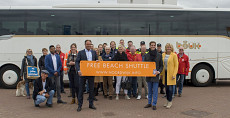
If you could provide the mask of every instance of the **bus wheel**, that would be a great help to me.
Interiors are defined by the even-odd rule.
[[[199,64],[201,65],[196,66],[193,71],[192,74],[192,82],[194,86],[201,87],[208,86],[212,81],[214,77],[213,78],[213,73],[212,69],[208,66],[204,64]]]
[[[15,88],[16,88],[17,84],[20,80],[20,69],[13,65],[8,65],[4,67],[0,70],[0,83],[1,87],[10,89]]]

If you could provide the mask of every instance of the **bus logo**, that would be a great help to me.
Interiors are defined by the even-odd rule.
[[[191,43],[187,41],[183,41],[183,44],[182,44],[178,42],[176,42],[176,46],[178,50],[182,45],[184,48],[185,49],[200,49],[201,48],[201,44],[199,43]]]

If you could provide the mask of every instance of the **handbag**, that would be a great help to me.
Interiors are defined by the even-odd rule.
[[[27,67],[26,65],[27,75],[27,79],[36,79],[40,77],[38,67],[32,66],[28,66],[28,62],[26,58]]]
[[[125,79],[125,81],[123,81],[124,78],[122,76],[121,83],[121,88],[123,89],[130,90],[131,88],[131,83],[129,79],[128,78],[127,76]]]

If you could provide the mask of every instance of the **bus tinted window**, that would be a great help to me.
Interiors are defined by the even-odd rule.
[[[229,12],[197,11],[168,11],[134,10],[9,10],[0,10],[0,35],[6,34],[27,35],[224,35],[228,36],[230,31],[230,17]]]

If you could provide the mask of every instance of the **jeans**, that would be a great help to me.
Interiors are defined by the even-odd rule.
[[[25,84],[25,88],[26,90],[27,96],[30,96],[29,83],[30,82],[26,82]],[[33,86],[35,81],[36,80],[32,80]]]
[[[61,88],[61,92],[65,91],[64,90],[64,84],[63,77],[64,75],[62,70],[60,73],[60,80]]]
[[[130,86],[132,86],[131,90],[128,90],[128,94],[131,98],[131,91],[132,93],[132,94],[135,98],[137,94],[137,77],[130,77],[127,79],[130,79],[132,85]]]
[[[121,86],[122,77],[123,77],[123,82],[124,81],[126,81],[124,78],[127,78],[125,76],[117,76],[116,79],[117,79],[116,84],[116,94],[119,94]],[[124,93],[127,94],[128,92],[128,90],[126,89],[124,89]]]
[[[175,85],[167,85],[167,72],[165,72],[165,81],[166,93],[167,99],[170,103],[172,100],[173,90],[173,86]]]
[[[60,76],[52,76],[54,77],[50,77],[52,81],[53,85],[57,86],[55,88],[57,89],[55,89],[57,93],[57,100],[61,100],[61,89],[60,80]]]
[[[79,87],[79,77],[76,72],[77,71],[69,71],[68,75],[71,87],[72,91],[72,98],[78,97]]]
[[[144,86],[145,92],[145,96],[149,95],[148,94],[148,89],[146,79],[146,77],[139,77],[137,78],[138,86],[138,95],[140,95],[141,97],[142,93],[142,83]]]
[[[182,93],[183,85],[185,77],[185,75],[183,74],[177,74],[177,79],[176,77],[177,81],[177,85],[178,83],[179,85],[178,93],[181,94]],[[173,95],[176,94],[177,94],[177,86],[175,85],[173,89]]]
[[[54,90],[52,90],[49,92],[49,96],[48,100],[45,96],[41,95],[37,95],[35,102],[36,105],[40,105],[38,104],[45,102],[46,98],[47,100],[47,104],[52,104],[52,100],[54,95]]]
[[[153,106],[156,106],[158,97],[158,89],[159,83],[157,82],[147,82],[148,86],[148,104],[151,104],[151,102]]]

